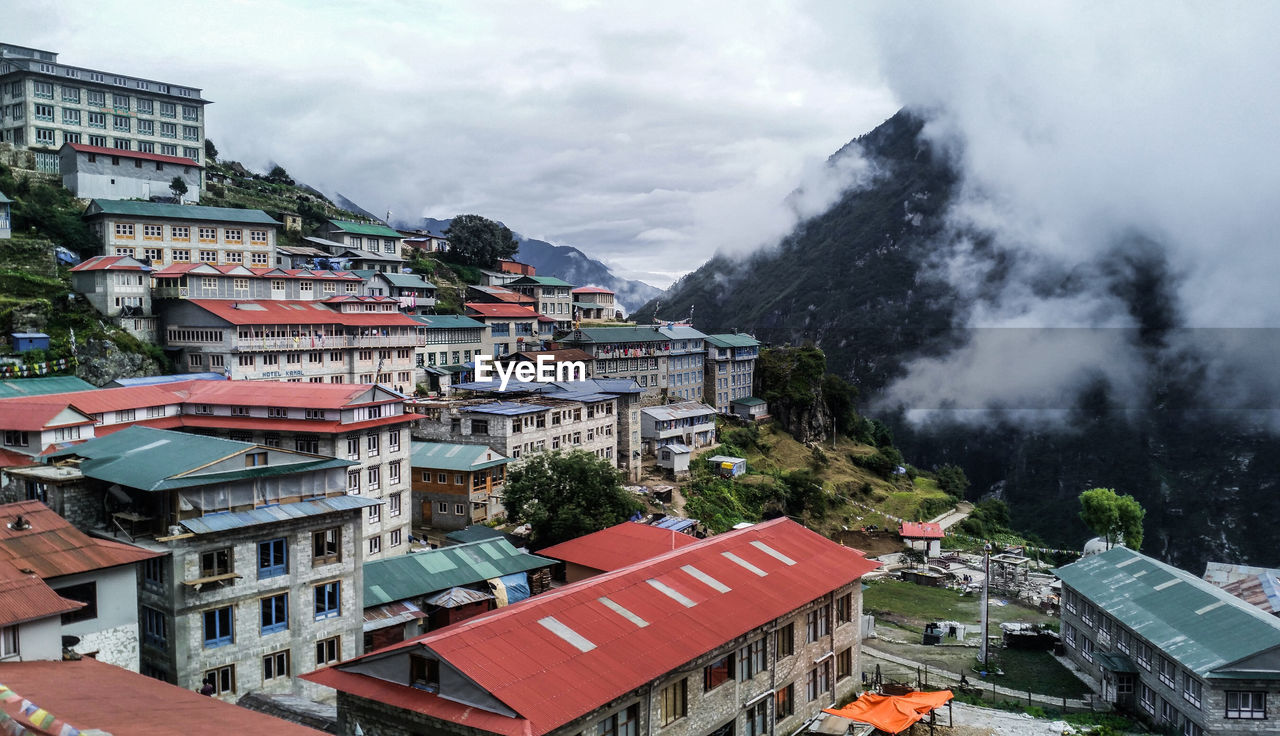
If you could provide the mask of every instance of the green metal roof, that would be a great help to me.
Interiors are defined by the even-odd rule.
[[[1163,654],[1200,677],[1237,677],[1230,664],[1280,646],[1280,620],[1193,575],[1123,547],[1117,547],[1055,570],[1064,585],[1078,592],[1082,597],[1148,641]],[[1269,679],[1280,678],[1280,672],[1271,671],[1255,675]]]
[[[79,468],[85,476],[131,488],[153,491],[212,484],[250,477],[261,477],[347,466],[357,464],[346,460],[298,456],[301,462],[253,467],[218,473],[198,473],[199,469],[221,460],[260,446],[251,443],[139,426],[133,426],[84,442],[50,454],[51,458],[74,456],[83,458]]]
[[[613,312],[614,307],[610,305],[605,305],[589,302],[581,302],[575,301],[571,303],[575,307],[582,309],[606,309]]]
[[[384,225],[337,220],[329,220],[330,224],[341,230],[352,234],[363,235],[371,235],[384,237],[399,238],[405,237],[402,234]]]
[[[93,199],[85,213],[85,218],[100,214],[225,222],[279,226],[279,223],[262,210],[258,210],[191,205],[184,205],[125,200]]]
[[[483,329],[487,326],[484,323],[464,315],[418,315],[411,318],[430,328],[439,329]]]
[[[530,285],[553,286],[568,287],[572,288],[574,285],[557,278],[548,276],[522,276],[510,282],[506,285]]]
[[[0,381],[0,398],[6,398],[24,396],[33,396],[93,390],[97,387],[75,376],[54,376],[48,377],[4,380]]]
[[[475,471],[512,462],[511,458],[502,457],[499,453],[499,459],[486,461],[481,460],[491,448],[485,445],[472,445],[432,442],[413,441],[411,447],[411,464],[413,468],[433,469],[459,471]]]
[[[10,203],[13,201],[5,196],[3,192],[0,192],[0,203]]]
[[[449,546],[438,549],[412,553],[365,563],[363,607],[369,607],[412,598],[460,586],[465,586],[506,575],[555,565],[557,561],[519,551],[506,540],[492,540]]]
[[[507,535],[493,528],[480,524],[473,524],[462,529],[450,532],[445,535],[446,540],[458,544],[470,542],[500,539],[506,539]]]
[[[401,288],[423,288],[436,289],[435,285],[428,281],[418,274],[409,274],[388,272],[384,272],[379,275],[394,286]]]
[[[756,406],[765,404],[766,402],[762,399],[755,397],[745,397],[731,400],[731,404],[739,404],[745,406]]]
[[[707,335],[705,339],[708,344],[722,348],[747,347],[755,347],[760,345],[760,342],[750,335],[740,334],[714,334],[712,335]]]
[[[573,331],[561,341],[569,344],[580,343],[613,343],[636,342],[665,342],[669,340],[669,336],[665,335],[655,326],[624,326],[616,327],[584,328]]]

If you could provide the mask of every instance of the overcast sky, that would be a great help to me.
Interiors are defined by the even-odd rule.
[[[0,5],[4,41],[58,51],[61,61],[201,87],[209,100],[207,129],[222,155],[260,169],[273,159],[297,178],[328,192],[340,191],[370,211],[405,217],[476,213],[501,220],[525,235],[577,246],[623,271],[663,287],[675,275],[695,268],[718,248],[755,245],[788,229],[782,199],[827,156],[896,111],[897,103],[881,80],[860,28],[831,27],[821,8],[799,3],[681,2],[334,2],[266,0],[197,3],[126,0],[81,4],[7,0]]]

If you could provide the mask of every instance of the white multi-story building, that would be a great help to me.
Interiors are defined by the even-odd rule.
[[[208,104],[198,88],[60,63],[56,52],[0,43],[0,141],[34,151],[36,170],[56,174],[60,171],[58,150],[66,143],[81,144],[203,161],[205,138],[204,106]]]
[[[127,200],[94,199],[86,210],[84,218],[93,233],[102,241],[102,255],[127,256],[145,261],[157,269],[173,263],[204,263],[270,267],[275,261],[275,246],[280,224],[261,210],[180,205]]]

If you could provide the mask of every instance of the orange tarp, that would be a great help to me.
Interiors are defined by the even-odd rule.
[[[946,704],[954,696],[950,690],[933,692],[915,692],[899,696],[889,696],[872,693],[866,693],[855,701],[840,709],[824,709],[826,713],[869,724],[890,734],[900,733],[923,718],[929,712]]]

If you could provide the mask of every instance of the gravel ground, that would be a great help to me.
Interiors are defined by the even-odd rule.
[[[957,703],[952,703],[952,711],[955,724],[951,730],[938,729],[939,734],[945,733],[951,736],[1060,736],[1077,732],[1064,722],[1033,718],[1025,714],[1020,714]],[[945,713],[939,713],[939,721],[945,720]]]

